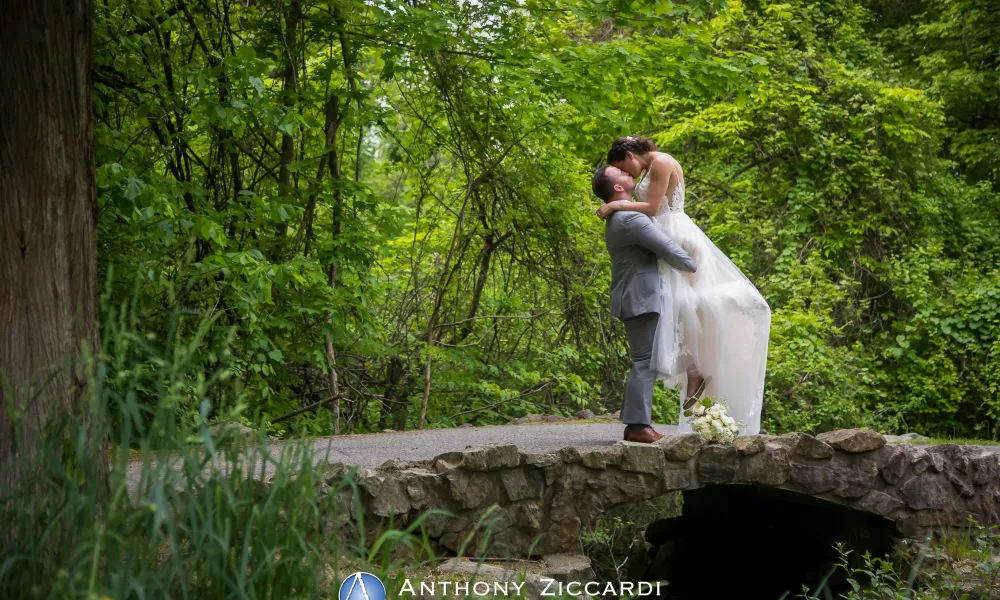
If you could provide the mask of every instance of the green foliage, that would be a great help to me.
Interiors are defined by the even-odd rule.
[[[909,560],[902,556],[880,558],[864,555],[859,565],[855,567],[849,551],[839,546],[840,561],[835,567],[845,576],[849,591],[837,597],[847,600],[960,600],[987,599],[993,596],[1000,578],[1000,568],[995,557],[1000,539],[995,533],[971,521],[967,535],[945,538],[926,548],[921,548],[916,556]],[[822,587],[814,592],[807,590],[798,598],[814,598],[829,597],[829,590]]]
[[[892,56],[867,34],[873,18],[860,4],[763,3],[757,11],[731,3],[724,32],[717,39],[721,52],[734,55],[753,51],[758,68],[743,74],[755,89],[748,95],[688,106],[656,137],[664,146],[684,149],[694,216],[706,231],[754,279],[774,309],[764,416],[769,431],[820,430],[863,424],[888,430],[911,429],[952,434],[994,427],[985,414],[997,400],[988,387],[992,374],[987,351],[998,337],[998,318],[992,299],[997,290],[997,239],[991,228],[1000,207],[995,192],[958,180],[942,151],[946,120],[931,90],[921,89],[894,66]]]
[[[221,315],[199,335],[213,343],[188,348],[201,373],[226,368],[231,378],[211,384],[253,424],[338,395],[344,432],[415,427],[426,395],[428,427],[494,423],[535,412],[571,414],[582,407],[617,410],[629,365],[622,330],[607,311],[608,263],[587,180],[616,134],[650,134],[684,165],[692,217],[761,289],[773,312],[764,419],[768,432],[857,426],[992,438],[1000,421],[1000,253],[995,225],[1000,215],[996,153],[996,11],[975,0],[951,0],[940,10],[930,3],[697,1],[631,3],[578,0],[554,3],[346,1],[289,2],[268,10],[238,3],[170,5],[113,0],[95,6],[95,106],[101,270],[115,275],[117,302],[137,294],[141,335],[193,326],[170,323],[169,303]],[[267,428],[270,435],[321,435],[332,431],[331,402]],[[677,419],[676,395],[659,389],[653,409],[657,420]],[[194,430],[200,408],[193,392],[179,400],[187,429]],[[160,401],[158,391],[139,387],[135,399],[148,412]]]
[[[421,560],[427,545],[414,529],[386,531],[381,537],[365,536],[343,525],[350,517],[335,500],[340,489],[358,495],[351,476],[329,482],[314,458],[311,444],[289,443],[279,455],[271,454],[262,431],[252,439],[234,437],[230,430],[210,434],[206,417],[216,399],[212,390],[233,373],[224,367],[205,373],[190,351],[201,343],[213,350],[221,345],[202,337],[180,337],[185,330],[211,331],[214,318],[185,315],[174,307],[167,320],[177,325],[162,339],[136,333],[131,307],[105,309],[103,354],[85,367],[92,377],[83,397],[83,411],[92,411],[90,428],[73,419],[52,420],[37,456],[18,456],[24,478],[19,488],[0,490],[0,528],[6,533],[0,549],[0,596],[7,598],[146,598],[150,597],[229,598],[306,598],[329,594],[343,575],[359,565],[390,580],[402,565],[394,549],[405,548],[410,566]],[[202,408],[192,424],[182,409],[192,401]],[[159,399],[151,412],[137,400],[152,394]]]

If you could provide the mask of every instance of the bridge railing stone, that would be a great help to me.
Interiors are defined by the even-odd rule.
[[[390,518],[403,525],[430,509],[448,510],[454,517],[436,515],[424,522],[425,531],[451,552],[475,547],[485,539],[483,524],[490,524],[489,547],[494,556],[523,556],[581,552],[580,529],[608,510],[705,486],[749,485],[783,489],[886,518],[895,523],[900,535],[919,539],[934,531],[968,527],[970,517],[982,524],[997,525],[1000,496],[1000,458],[979,448],[949,444],[936,446],[887,445],[882,435],[861,428],[820,434],[792,433],[777,437],[753,436],[738,438],[734,444],[707,444],[698,434],[671,435],[653,444],[622,442],[602,447],[580,449],[569,447],[546,453],[522,453],[513,445],[482,446],[443,454],[430,461],[412,462],[393,460],[375,468],[360,468],[356,474],[362,508],[369,522]],[[347,466],[330,466],[326,485],[347,473]],[[349,516],[358,508],[346,494],[337,501]]]

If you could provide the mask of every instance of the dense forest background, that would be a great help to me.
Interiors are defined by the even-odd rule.
[[[607,310],[609,266],[588,178],[617,134],[649,135],[685,167],[690,215],[758,286],[773,310],[764,421],[770,433],[864,425],[884,430],[996,438],[1000,424],[1000,28],[1000,7],[986,0],[755,1],[443,0],[106,0],[96,3],[94,100],[98,189],[98,239],[105,311],[129,305],[153,343],[180,327],[193,342],[182,348],[205,372],[190,379],[189,423],[236,408],[250,424],[321,404],[269,427],[274,436],[495,423],[532,412],[571,414],[581,408],[617,410],[628,365],[623,330]],[[661,422],[676,418],[675,396],[661,390],[654,415]],[[195,390],[207,380],[217,400],[206,415]]]

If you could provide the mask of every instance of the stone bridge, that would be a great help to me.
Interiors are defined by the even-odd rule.
[[[613,515],[635,522],[647,543],[632,546],[630,571],[635,579],[671,561],[667,547],[685,530],[699,532],[696,537],[727,536],[757,538],[773,536],[783,527],[786,534],[829,544],[852,531],[872,539],[876,530],[887,539],[920,539],[932,532],[968,528],[971,517],[982,524],[1000,524],[1000,456],[988,449],[950,444],[933,446],[887,445],[883,435],[860,429],[813,435],[793,433],[777,437],[755,436],[740,438],[732,445],[706,444],[698,434],[671,435],[652,445],[623,442],[579,448],[571,446],[539,452],[521,451],[515,444],[497,444],[447,452],[423,461],[389,460],[376,467],[359,467],[354,475],[369,523],[391,518],[395,527],[402,527],[430,509],[443,509],[455,516],[433,515],[423,522],[424,531],[448,551],[475,554],[483,541],[488,557],[520,557],[582,552],[581,534],[597,520]],[[328,490],[354,468],[349,464],[331,464],[324,485]],[[352,513],[352,491],[337,490],[342,516]],[[701,524],[683,522],[701,518]]]

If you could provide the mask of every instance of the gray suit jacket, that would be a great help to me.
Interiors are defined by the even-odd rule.
[[[659,313],[663,302],[658,264],[658,259],[665,260],[672,268],[695,273],[697,266],[684,250],[659,229],[647,215],[632,211],[617,211],[610,214],[606,223],[605,241],[612,260],[611,303],[612,316],[624,320],[648,313]]]

